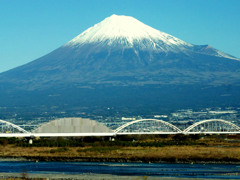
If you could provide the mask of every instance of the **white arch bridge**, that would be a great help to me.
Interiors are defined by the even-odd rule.
[[[117,135],[139,134],[240,134],[240,127],[228,121],[220,119],[213,119],[205,120],[195,123],[187,128],[183,130],[181,130],[177,127],[174,125],[164,121],[156,119],[140,119],[142,120],[138,120],[127,123],[122,126],[121,126],[114,131]]]
[[[240,134],[240,127],[228,121],[220,119],[210,119],[197,122],[191,125],[183,130],[180,129],[174,125],[165,121],[157,119],[142,119],[133,121],[127,123],[110,132],[102,133],[34,133],[27,131],[19,126],[9,122],[0,119],[0,137],[27,137],[31,138],[36,137],[75,137],[80,136],[78,137],[87,136],[106,136],[129,135],[153,134]]]

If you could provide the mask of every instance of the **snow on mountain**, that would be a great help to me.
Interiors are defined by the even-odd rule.
[[[237,58],[228,54],[218,50],[208,45],[195,45],[194,47],[194,51],[199,52],[197,53],[205,54],[213,56],[226,58],[229,59],[237,60],[239,61],[240,59]]]
[[[136,47],[136,46],[140,49],[151,49],[157,51],[161,51],[168,52],[166,51],[178,52],[185,49],[194,46],[190,44],[172,36],[168,34],[157,30],[143,23],[132,17],[128,16],[124,16],[112,15],[101,22],[88,29],[76,37],[64,46],[80,46],[84,44],[92,43],[96,43],[102,45],[112,46],[123,45],[126,47]]]
[[[189,52],[195,51],[195,53],[199,53],[214,56],[226,58],[235,60],[239,60],[239,59],[228,54],[222,52],[209,46],[200,46],[191,44],[177,38],[168,34],[155,29],[145,24],[134,18],[129,16],[119,15],[113,15],[108,17],[99,23],[89,28],[85,31],[64,45],[63,47],[68,47],[79,48],[87,44],[94,44],[98,46],[104,47],[108,47],[115,48],[113,47],[128,48],[134,48],[135,53],[138,50],[143,50],[168,53],[169,52],[177,53],[182,52],[189,55]]]

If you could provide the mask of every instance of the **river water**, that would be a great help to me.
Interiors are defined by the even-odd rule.
[[[178,164],[156,163],[149,164],[145,163],[110,163],[88,162],[38,162],[38,163],[26,161],[0,161],[0,173],[20,173],[24,172],[34,174],[83,174],[87,173],[102,174],[124,176],[148,176],[167,177],[200,178],[208,179],[212,178],[221,179],[240,179],[240,165],[232,164]]]

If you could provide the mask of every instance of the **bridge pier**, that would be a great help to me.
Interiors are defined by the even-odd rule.
[[[29,144],[33,144],[33,141],[35,137],[33,136],[29,136],[31,137],[27,137],[28,142]]]
[[[115,138],[113,137],[109,137],[109,141],[115,141]]]

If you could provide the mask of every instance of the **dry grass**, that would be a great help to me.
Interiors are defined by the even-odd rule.
[[[214,147],[192,146],[179,146],[157,147],[116,147],[112,148],[106,147],[70,147],[62,151],[61,148],[41,147],[17,147],[10,145],[3,147],[0,146],[0,156],[3,157],[48,157],[79,158],[119,158],[139,160],[146,160],[158,161],[162,160],[181,161],[196,161],[194,160],[203,161],[240,161],[240,147]]]
[[[219,136],[215,137],[209,136],[195,140],[188,139],[182,142],[189,142],[193,144],[189,145],[179,145],[181,141],[175,140],[175,144],[170,145],[166,145],[167,143],[171,144],[172,137],[168,138],[152,138],[136,140],[136,141],[144,143],[153,142],[157,142],[157,144],[163,144],[163,147],[156,147],[152,144],[148,146],[143,147],[143,146],[132,147],[133,143],[130,141],[128,146],[120,145],[116,144],[102,145],[100,141],[92,144],[85,143],[86,147],[34,147],[36,146],[28,147],[22,147],[11,144],[4,145],[0,146],[0,157],[23,157],[39,159],[46,159],[50,160],[53,158],[61,160],[76,159],[93,158],[102,160],[101,158],[106,160],[113,159],[119,159],[133,161],[171,161],[225,161],[232,162],[230,161],[240,162],[240,138],[235,136],[226,139]]]

